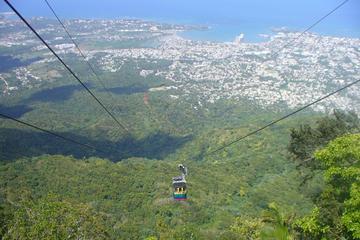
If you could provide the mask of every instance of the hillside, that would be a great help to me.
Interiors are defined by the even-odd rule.
[[[112,239],[140,239],[151,236],[156,236],[162,239],[174,238],[187,239],[192,235],[196,239],[222,239],[226,236],[232,236],[236,239],[236,225],[239,218],[257,222],[271,204],[279,205],[282,216],[292,216],[296,219],[309,214],[314,205],[313,199],[321,194],[324,183],[319,174],[303,186],[304,177],[303,173],[312,169],[307,167],[300,172],[295,161],[302,161],[301,154],[293,160],[286,148],[277,154],[275,148],[281,149],[281,143],[270,145],[258,138],[248,142],[244,148],[233,147],[228,151],[212,159],[196,161],[184,158],[164,160],[154,160],[142,158],[130,158],[117,163],[97,158],[79,159],[57,155],[46,155],[22,159],[2,165],[0,170],[2,207],[7,210],[2,213],[10,220],[12,212],[30,201],[38,204],[56,203],[56,201],[73,204],[75,209],[80,208],[80,203],[94,211],[93,215],[101,218],[97,222]],[[191,171],[188,177],[189,187],[189,200],[184,203],[174,202],[171,197],[171,177],[177,175],[176,165],[181,161],[186,164]],[[324,118],[313,131],[320,131],[326,127],[327,131],[336,135],[323,135],[330,139],[346,131],[359,129],[358,120],[330,118]],[[328,141],[319,135],[319,139],[304,145],[314,147],[314,143],[320,146]],[[301,144],[293,134],[292,145]],[[278,138],[271,134],[267,138],[271,138],[273,143]],[[359,147],[357,139],[354,146]],[[218,138],[227,137],[221,134]]]
[[[46,38],[56,51],[84,82],[130,131],[119,128],[115,123],[18,20],[0,19],[0,40],[1,80],[0,112],[102,150],[91,150],[0,117],[0,236],[7,239],[276,239],[359,239],[357,211],[359,152],[359,86],[355,85],[345,91],[218,152],[213,151],[358,78],[360,39],[330,37],[309,33],[289,51],[274,57],[273,52],[298,33],[285,30],[275,31],[268,41],[257,43],[236,42],[226,43],[192,41],[179,37],[180,32],[202,29],[197,26],[168,24],[139,20],[67,20],[66,24],[94,66],[103,83],[98,82],[54,20],[34,17],[31,22]],[[176,166],[181,162],[189,168],[188,185],[188,202],[175,202],[172,198],[171,178],[179,174]]]

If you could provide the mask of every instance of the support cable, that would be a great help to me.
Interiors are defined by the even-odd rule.
[[[360,79],[358,80],[346,85],[345,86],[322,97],[298,109],[278,119],[274,120],[268,124],[249,133],[230,142],[220,147],[219,148],[204,155],[205,156],[211,155],[224,149],[231,145],[232,145],[259,132],[279,122],[288,118],[297,113],[306,109],[313,105],[314,105],[323,100],[338,93],[343,90],[352,86],[360,82]]]
[[[112,94],[111,94],[109,89],[105,86],[104,82],[99,76],[92,65],[88,60],[87,57],[80,48],[78,44],[74,39],[65,25],[58,16],[54,9],[48,1],[49,0],[44,0],[48,7],[56,18],[59,23],[62,27],[66,33],[68,37],[72,42],[75,46],[78,51],[86,63],[93,74],[104,90],[105,91],[107,92],[111,99],[113,103],[115,103],[115,99]],[[121,124],[124,129],[128,132],[129,132],[129,129],[123,124]]]
[[[104,151],[96,148],[91,145],[87,144],[74,140],[70,138],[48,130],[42,128],[34,125],[30,123],[20,120],[5,114],[1,113],[0,112],[0,117],[6,118],[13,121],[27,126],[35,129],[46,133],[50,135],[64,140],[71,143],[76,144],[89,149],[99,152],[107,154]]]
[[[232,141],[218,148],[217,149],[206,154],[204,154],[204,156],[208,156],[216,153],[228,147],[229,146],[234,144],[261,131],[287,118],[313,105],[339,92],[351,86],[360,82],[360,80],[357,80],[331,93],[320,98],[315,101],[308,104],[278,119],[274,120],[268,124],[243,136]],[[304,34],[310,30],[325,19],[336,11],[349,1],[350,0],[345,0],[342,2],[333,9],[307,28],[302,32],[296,36],[296,37],[285,44],[277,51],[270,56],[272,57],[279,54],[283,49],[289,46],[294,42],[304,35]]]
[[[8,0],[4,0],[5,2],[15,13],[29,28],[42,42],[52,53],[63,65],[73,76],[92,97],[118,125],[121,128],[128,132],[127,128],[121,123],[119,121],[107,108],[95,95],[80,79],[73,71],[59,56],[49,45],[37,32],[29,23],[16,9]]]

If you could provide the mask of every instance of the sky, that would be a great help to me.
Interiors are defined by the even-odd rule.
[[[274,27],[287,27],[298,30],[302,30],[330,11],[344,0],[224,0],[100,0],[48,0],[61,18],[104,18],[108,19],[119,18],[138,18],[163,22],[195,24],[202,24],[228,26],[242,26],[245,30],[251,28]],[[330,33],[360,37],[360,0],[350,0],[345,5],[324,21],[317,27],[319,32]],[[43,16],[52,17],[51,13],[45,4],[44,0],[9,0],[17,9],[27,17],[36,16]],[[0,3],[0,12],[11,11],[2,0]]]

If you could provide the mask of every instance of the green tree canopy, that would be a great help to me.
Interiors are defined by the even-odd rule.
[[[306,236],[310,239],[339,239],[343,237],[347,239],[360,239],[360,134],[345,135],[332,141],[324,148],[315,152],[315,159],[325,168],[324,176],[326,184],[324,191],[317,201],[317,206],[311,216],[306,217],[298,222],[298,224]]]
[[[36,201],[22,201],[21,205],[17,206],[17,210],[14,212],[13,219],[9,222],[7,231],[2,239],[108,239],[109,237],[108,231],[105,222],[105,217],[95,212],[88,205],[75,203],[65,200],[63,200],[54,195],[49,195]]]
[[[291,135],[290,143],[288,149],[302,165],[308,166],[314,168],[319,168],[318,161],[310,161],[315,150],[326,145],[329,141],[338,137],[345,134],[354,133],[360,131],[360,123],[359,119],[355,113],[351,112],[347,113],[340,111],[335,110],[332,116],[327,116],[322,118],[317,121],[315,126],[312,126],[309,124],[300,125],[297,129],[295,128],[291,129]]]

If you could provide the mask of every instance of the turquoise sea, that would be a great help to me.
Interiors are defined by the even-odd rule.
[[[251,28],[239,26],[225,25],[219,25],[213,24],[215,25],[208,25],[208,30],[196,30],[183,32],[179,34],[182,37],[193,40],[203,41],[226,42],[230,42],[234,40],[238,36],[241,34],[244,34],[243,42],[256,42],[267,41],[268,37],[273,34],[272,27],[266,28],[265,27]]]
[[[105,1],[85,0],[51,0],[53,7],[61,18],[74,19],[74,18],[105,19],[133,18],[158,21],[156,22],[209,26],[209,31],[191,31],[180,34],[184,37],[196,40],[223,41],[232,41],[242,32],[245,36],[244,41],[249,42],[267,41],[258,34],[271,34],[273,28],[287,27],[291,31],[302,31],[339,5],[344,0],[270,0],[165,0],[133,0],[129,1],[109,0]],[[360,38],[360,0],[350,0],[310,31],[317,33],[332,36],[339,36]],[[43,0],[11,0],[17,9],[27,17],[38,16],[53,17]],[[0,12],[10,11],[3,1],[0,1]]]
[[[302,32],[306,27],[270,26],[257,25],[255,26],[240,26],[228,25],[208,24],[209,30],[196,30],[183,32],[179,34],[182,37],[193,40],[204,41],[227,42],[232,42],[235,38],[241,34],[245,34],[244,35],[243,41],[253,43],[267,41],[271,35],[276,34],[273,30],[281,28],[285,28],[289,30],[294,31]],[[337,28],[337,30],[334,26],[329,29],[325,27],[319,27],[315,28],[310,31],[311,32],[322,35],[339,37],[360,38],[360,29],[351,31],[346,29]]]

